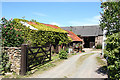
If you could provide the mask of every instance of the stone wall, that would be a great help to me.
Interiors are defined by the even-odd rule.
[[[10,71],[14,72],[19,75],[20,74],[20,70],[21,58],[21,47],[5,47],[4,49],[6,53],[7,51],[7,53],[9,57],[9,62],[11,62],[11,64]]]
[[[103,36],[98,36],[96,37],[95,38],[95,46],[97,46],[99,44],[103,45],[102,44],[103,40]]]

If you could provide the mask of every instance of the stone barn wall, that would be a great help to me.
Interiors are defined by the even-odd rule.
[[[97,46],[99,44],[103,45],[102,44],[103,40],[103,36],[98,36],[96,37],[95,38],[95,46]]]

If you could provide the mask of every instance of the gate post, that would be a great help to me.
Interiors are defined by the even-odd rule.
[[[26,44],[22,44],[21,49],[21,66],[20,75],[25,75],[27,71],[27,49],[28,45]]]
[[[50,44],[50,54],[49,61],[51,61],[51,48],[52,46]]]

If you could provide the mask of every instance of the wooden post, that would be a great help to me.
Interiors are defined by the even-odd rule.
[[[20,75],[25,75],[27,71],[27,49],[28,45],[26,44],[22,44],[21,49],[21,70]]]
[[[49,61],[51,61],[51,48],[52,46],[50,44],[50,54]]]

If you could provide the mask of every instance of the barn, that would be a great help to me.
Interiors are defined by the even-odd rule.
[[[92,48],[93,46],[102,45],[103,37],[103,32],[99,25],[96,25],[92,26],[73,26],[65,27],[61,27],[62,29],[74,32],[74,33],[82,39],[83,39],[84,42],[83,43],[84,48]]]

